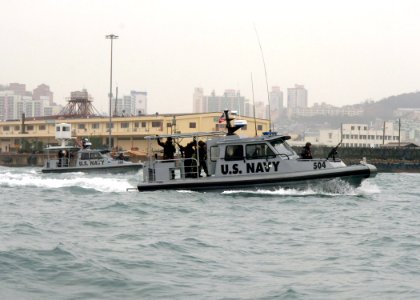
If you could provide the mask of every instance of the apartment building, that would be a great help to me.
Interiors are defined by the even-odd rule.
[[[63,107],[53,103],[52,98],[53,94],[49,91],[49,87],[46,85],[39,85],[34,91],[34,95],[32,92],[26,91],[26,87],[24,84],[12,83],[7,86],[1,86],[0,93],[0,121],[20,119],[23,113],[25,113],[26,117],[35,117],[48,116],[59,112]]]

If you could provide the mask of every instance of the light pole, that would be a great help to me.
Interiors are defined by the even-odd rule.
[[[112,71],[113,51],[113,41],[114,39],[118,39],[118,36],[113,34],[109,34],[111,35],[106,35],[106,39],[110,39],[111,41],[111,49],[110,68],[110,82],[109,101],[109,132],[108,147],[111,152],[112,146],[111,147],[112,143],[111,144],[112,136],[111,138],[112,131],[112,106],[111,104],[112,100]]]

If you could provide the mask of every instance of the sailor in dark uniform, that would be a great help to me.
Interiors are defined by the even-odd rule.
[[[309,142],[307,142],[305,146],[302,148],[301,157],[303,159],[312,159],[311,147],[311,143]]]

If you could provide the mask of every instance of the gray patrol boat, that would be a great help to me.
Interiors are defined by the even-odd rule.
[[[355,165],[348,166],[341,160],[336,158],[336,146],[326,158],[303,159],[286,143],[290,136],[278,135],[270,132],[264,135],[250,138],[239,137],[234,132],[243,126],[244,122],[232,122],[228,111],[224,111],[227,133],[220,132],[200,132],[188,134],[177,134],[145,137],[148,141],[148,156],[143,171],[143,181],[139,183],[137,187],[139,191],[182,190],[201,191],[266,188],[270,189],[281,188],[297,188],[320,184],[337,178],[355,187],[359,186],[364,179],[376,176],[377,170],[375,166],[365,162]],[[195,155],[187,158],[179,155],[173,159],[160,160],[157,154],[153,152],[153,146],[158,138],[170,137],[178,143],[186,138],[195,142]],[[207,165],[208,175],[201,177],[199,164],[203,162],[203,157],[200,158],[198,139],[206,140],[206,148],[204,160]]]
[[[96,149],[91,149],[91,144],[87,138],[83,139],[81,145],[68,145],[68,141],[72,139],[71,134],[71,124],[61,123],[56,125],[56,138],[61,144],[57,146],[48,146],[45,150],[47,157],[44,166],[41,171],[45,173],[86,172],[110,172],[115,173],[136,172],[142,168],[143,164],[139,162],[135,163],[124,160],[123,156],[116,160],[105,153],[110,151],[103,151]]]

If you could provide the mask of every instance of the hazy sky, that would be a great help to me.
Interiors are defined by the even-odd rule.
[[[25,83],[30,91],[41,83],[49,84],[57,102],[64,104],[71,91],[86,88],[93,97],[95,106],[101,111],[107,111],[108,103],[110,56],[110,42],[104,36],[112,33],[120,36],[114,43],[114,87],[118,84],[120,96],[134,90],[148,91],[149,113],[192,112],[193,87],[202,87],[207,95],[213,90],[220,95],[226,89],[238,89],[247,98],[252,99],[251,72],[254,78],[255,100],[267,101],[264,70],[254,24],[258,30],[266,62],[269,86],[280,86],[286,98],[286,91],[296,83],[305,85],[309,94],[309,104],[324,102],[336,105],[355,104],[367,99],[377,100],[392,95],[420,90],[420,1],[355,0],[349,1],[326,0],[290,1],[277,0],[243,1],[215,0],[208,1],[74,0],[0,0],[0,85],[14,82]]]

